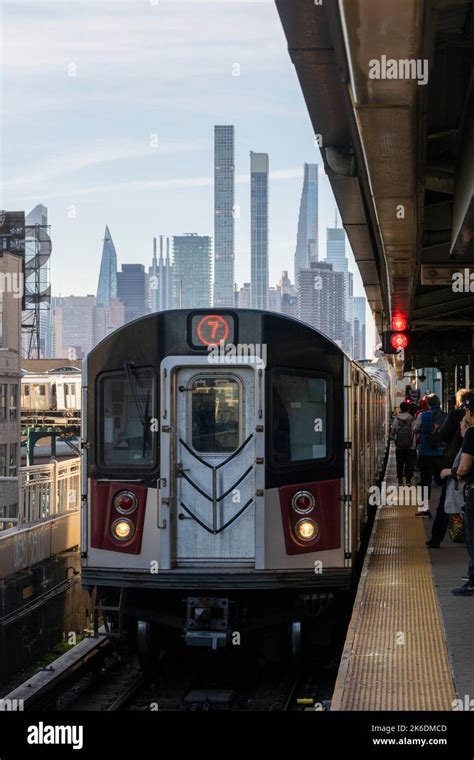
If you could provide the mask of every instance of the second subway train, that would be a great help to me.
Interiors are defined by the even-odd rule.
[[[170,310],[141,318],[112,333],[89,354],[84,371],[84,412],[83,585],[97,592],[97,608],[121,636],[136,625],[141,653],[149,653],[155,632],[162,637],[179,630],[188,645],[224,646],[233,630],[246,632],[287,625],[295,648],[318,600],[349,588],[367,514],[368,488],[382,476],[388,435],[387,384],[350,360],[335,343],[309,326],[286,316],[252,310]]]

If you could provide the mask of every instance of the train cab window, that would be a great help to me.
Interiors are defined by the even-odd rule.
[[[99,458],[101,467],[122,467],[126,466],[150,468],[154,466],[156,447],[152,444],[155,437],[151,431],[151,419],[156,417],[155,400],[156,393],[154,373],[150,370],[135,369],[129,373],[121,371],[107,374],[99,379],[99,390],[101,402],[99,433]]]
[[[272,378],[272,408],[271,431],[273,460],[276,465],[287,466],[297,462],[326,458],[328,451],[327,422],[327,382],[323,378],[305,374],[275,371]]]
[[[196,451],[208,453],[227,453],[235,451],[240,443],[240,421],[241,413],[240,384],[235,378],[202,376],[194,379],[191,388],[191,412],[192,446]]]

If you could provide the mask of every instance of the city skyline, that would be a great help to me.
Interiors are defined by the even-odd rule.
[[[213,234],[213,126],[231,123],[235,128],[235,281],[240,284],[250,279],[250,179],[248,151],[267,151],[271,162],[269,181],[271,185],[269,283],[276,283],[282,270],[292,271],[304,163],[322,163],[295,71],[288,60],[286,42],[273,2],[253,5],[252,24],[248,24],[248,7],[241,3],[189,5],[185,30],[179,22],[180,3],[94,3],[84,2],[62,6],[55,2],[3,4],[4,39],[3,136],[4,167],[2,208],[29,208],[41,202],[48,207],[54,245],[51,276],[55,293],[95,293],[97,284],[97,244],[107,223],[117,244],[122,262],[148,262],[151,241],[158,233],[169,237],[190,230],[202,235]],[[319,240],[323,240],[334,214],[334,201],[327,177],[319,172]],[[35,113],[35,140],[31,140],[29,120],[24,117],[26,102]],[[356,296],[364,293],[358,272],[354,282]],[[42,21],[43,35],[37,35],[37,21]]]

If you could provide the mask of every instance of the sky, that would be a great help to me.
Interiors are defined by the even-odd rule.
[[[304,162],[319,164],[319,259],[325,258],[326,228],[334,225],[336,205],[324,169],[275,4],[270,0],[0,0],[1,26],[1,150],[2,180],[1,209],[30,211],[38,202],[47,206],[53,244],[51,263],[52,293],[58,295],[96,293],[105,225],[109,226],[120,263],[151,263],[153,236],[170,236],[190,232],[213,236],[213,125],[235,124],[236,203],[240,211],[236,223],[236,280],[239,284],[250,279],[249,151],[268,152],[270,163],[269,257],[271,286],[275,284],[284,268],[292,275]],[[355,295],[364,295],[361,279],[346,239]]]

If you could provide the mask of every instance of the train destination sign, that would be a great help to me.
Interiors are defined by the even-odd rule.
[[[234,342],[235,326],[235,320],[233,316],[229,314],[198,313],[192,316],[190,324],[190,334],[189,338],[190,345],[194,348],[207,348],[211,346],[232,343]]]

